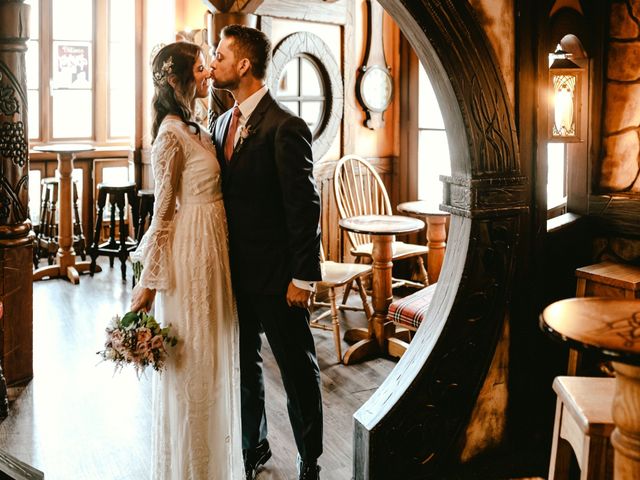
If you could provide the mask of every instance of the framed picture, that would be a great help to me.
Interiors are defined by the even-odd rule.
[[[91,59],[91,42],[86,42],[53,41],[53,74],[54,88],[59,89],[91,89],[91,74],[92,70]]]

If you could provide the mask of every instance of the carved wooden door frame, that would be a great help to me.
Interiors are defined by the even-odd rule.
[[[451,469],[457,462],[463,445],[465,429],[488,370],[506,317],[520,236],[527,223],[526,179],[521,173],[513,109],[493,51],[468,2],[421,0],[378,0],[401,28],[426,69],[440,103],[449,141],[452,174],[444,179],[444,208],[452,214],[447,256],[429,314],[428,324],[419,329],[407,352],[378,390],[355,414],[354,441],[354,479],[440,479],[453,477]]]

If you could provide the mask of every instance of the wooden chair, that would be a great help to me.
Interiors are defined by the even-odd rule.
[[[153,217],[153,213],[155,197],[153,189],[140,189],[137,193],[139,200],[138,212],[139,216],[137,224],[135,237],[138,243],[141,241],[146,230],[151,223]]]
[[[406,351],[409,345],[409,341],[425,319],[428,308],[433,298],[437,284],[434,283],[407,296],[393,301],[390,305],[388,310],[387,319],[396,325],[396,334],[394,337],[390,338],[388,347],[391,355],[395,357],[401,357]],[[403,332],[401,335],[396,335]]]
[[[355,155],[348,155],[340,159],[336,167],[334,175],[334,186],[335,196],[340,217],[344,218],[359,215],[392,215],[393,213],[386,189],[381,179],[373,167],[362,157]],[[428,287],[429,281],[423,258],[428,252],[428,246],[410,244],[398,241],[393,241],[393,262],[409,258],[416,258],[423,283],[393,278],[393,287],[408,285],[417,288]],[[356,257],[356,262],[360,263],[364,257],[371,258],[373,245],[369,235],[347,232],[352,248],[350,253]],[[349,292],[350,284],[345,291],[345,298]]]
[[[367,296],[362,283],[362,278],[371,274],[371,266],[366,264],[348,263],[340,263],[326,260],[321,246],[321,257],[322,281],[317,283],[317,288],[324,288],[328,289],[329,302],[318,302],[314,293],[311,298],[311,311],[318,307],[331,307],[328,311],[324,312],[310,321],[310,327],[333,331],[338,362],[342,363],[339,315],[339,310],[345,310],[364,311],[368,322],[372,314],[371,308],[367,300]],[[336,304],[335,289],[346,285],[350,285],[356,280],[363,307],[346,305],[345,303]],[[329,316],[333,319],[330,326],[319,321]]]

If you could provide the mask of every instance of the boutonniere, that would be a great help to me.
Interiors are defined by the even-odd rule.
[[[241,146],[254,132],[254,131],[251,125],[241,126],[239,140]]]

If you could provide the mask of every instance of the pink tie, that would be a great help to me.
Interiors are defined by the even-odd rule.
[[[231,121],[226,138],[224,152],[227,162],[230,162],[234,149],[234,141],[239,122],[239,117],[241,116],[241,112],[236,104],[233,108],[232,117]]]

